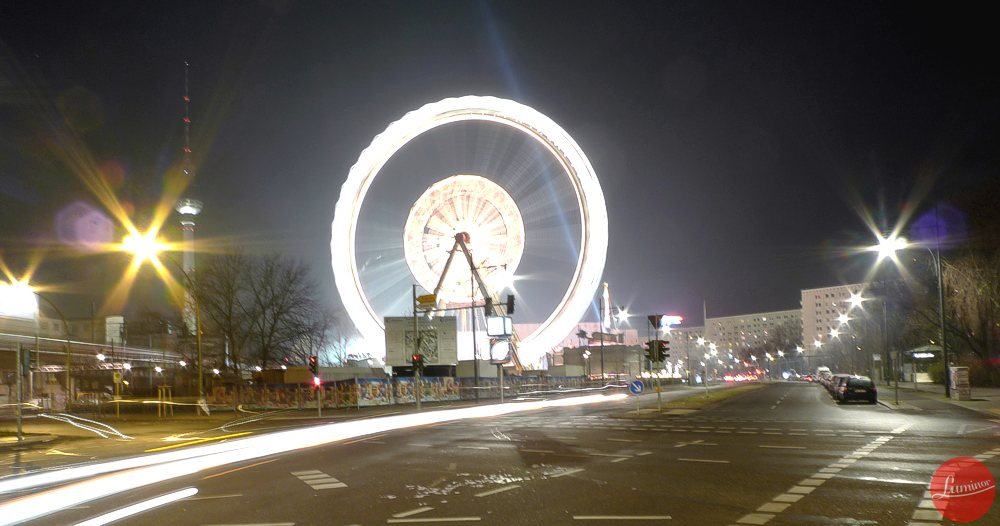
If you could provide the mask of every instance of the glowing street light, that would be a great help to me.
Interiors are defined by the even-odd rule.
[[[864,300],[860,293],[852,293],[849,298],[848,301],[852,310],[856,308],[861,306]]]
[[[133,255],[132,267],[136,268],[146,262],[152,264],[162,278],[168,281],[172,279],[164,268],[158,256],[170,246],[158,241],[158,233],[154,228],[145,233],[135,232],[131,233],[124,238],[121,245],[123,250]],[[172,258],[166,257],[165,259],[175,266],[186,279],[186,294],[194,305],[194,320],[196,338],[198,387],[199,407],[204,407],[204,389],[202,343],[202,331],[200,313],[200,304],[196,295],[190,293],[190,289],[194,283],[189,273]]]
[[[878,252],[877,263],[888,257],[898,265],[898,260],[895,252],[914,246],[926,249],[934,261],[937,278],[940,339],[945,372],[945,396],[951,398],[951,381],[948,369],[948,349],[946,343],[946,333],[942,269],[940,249],[940,243],[937,243],[934,251],[924,245],[914,245],[907,242],[905,238],[890,235],[887,239],[877,235],[878,245],[869,248]]]
[[[831,328],[829,332],[829,336],[832,338],[839,338],[840,334],[839,330],[835,328]]]
[[[837,318],[840,325],[847,325],[850,320],[849,316],[845,313],[840,313]]]
[[[896,252],[906,248],[909,244],[904,237],[900,237],[895,234],[891,234],[887,237],[877,236],[877,245],[870,247],[869,250],[874,251],[878,253],[878,262],[888,258],[896,261]]]

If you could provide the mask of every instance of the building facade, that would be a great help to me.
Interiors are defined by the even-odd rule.
[[[792,331],[794,336],[800,334],[800,328],[802,321],[802,309],[756,313],[733,316],[708,318],[704,336],[707,341],[715,343],[719,352],[737,352],[761,347],[773,342],[779,330]]]
[[[817,350],[831,339],[831,329],[839,329],[840,325],[838,318],[843,314],[848,314],[851,308],[849,300],[854,295],[861,295],[864,288],[864,284],[847,284],[836,286],[801,290],[802,336],[803,345],[811,351]]]

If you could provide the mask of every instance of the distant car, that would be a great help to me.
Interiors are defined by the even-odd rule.
[[[862,376],[852,376],[844,379],[843,383],[838,392],[838,403],[845,403],[854,400],[864,400],[871,404],[877,403],[877,388],[873,380],[868,377]]]
[[[814,382],[814,379],[812,375],[808,374],[801,376],[801,380],[807,382]]]

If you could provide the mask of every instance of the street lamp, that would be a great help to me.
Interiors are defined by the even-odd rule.
[[[67,321],[61,310],[49,299],[29,284],[27,280],[21,280],[0,284],[0,314],[22,318],[38,319],[39,314],[37,302],[32,298],[36,297],[42,300],[54,310],[62,322],[65,340],[65,372],[66,394],[66,411],[70,412],[72,399],[70,370],[71,366],[71,357],[70,334]]]
[[[942,358],[944,363],[945,385],[945,396],[951,398],[950,388],[951,384],[948,363],[948,349],[946,343],[945,308],[943,290],[940,244],[936,244],[934,251],[922,244],[911,244],[904,238],[893,234],[885,238],[878,236],[878,245],[869,248],[878,253],[878,263],[887,258],[891,258],[893,262],[899,264],[895,255],[897,251],[912,247],[917,247],[926,249],[934,262],[937,278],[939,321],[940,340],[942,349]]]
[[[123,239],[122,246],[124,250],[133,254],[135,267],[147,261],[151,262],[152,265],[162,267],[159,263],[159,255],[165,246],[156,239],[155,232],[143,234],[133,233]],[[196,294],[191,294],[189,289],[186,294],[194,305],[197,360],[197,369],[198,383],[197,387],[199,411],[204,410],[205,404],[203,372],[202,331],[200,312],[200,304]],[[169,257],[164,257],[184,276],[187,290],[194,286],[194,281],[185,269],[173,259]]]

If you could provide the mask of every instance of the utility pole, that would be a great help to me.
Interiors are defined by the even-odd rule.
[[[19,442],[23,441],[22,422],[22,406],[23,402],[22,393],[22,356],[23,350],[21,342],[17,343],[16,370],[16,388],[17,394],[16,398],[17,402],[16,411],[16,421],[17,441]]]
[[[414,348],[411,360],[420,354],[420,340],[417,322],[417,309],[416,284],[412,285],[413,297],[413,336]],[[416,408],[418,412],[421,410],[421,395],[422,390],[420,370],[420,364],[413,362],[414,370],[415,388],[414,395],[415,393]],[[477,381],[478,379],[478,369],[477,371]],[[478,399],[478,391],[477,396]]]

